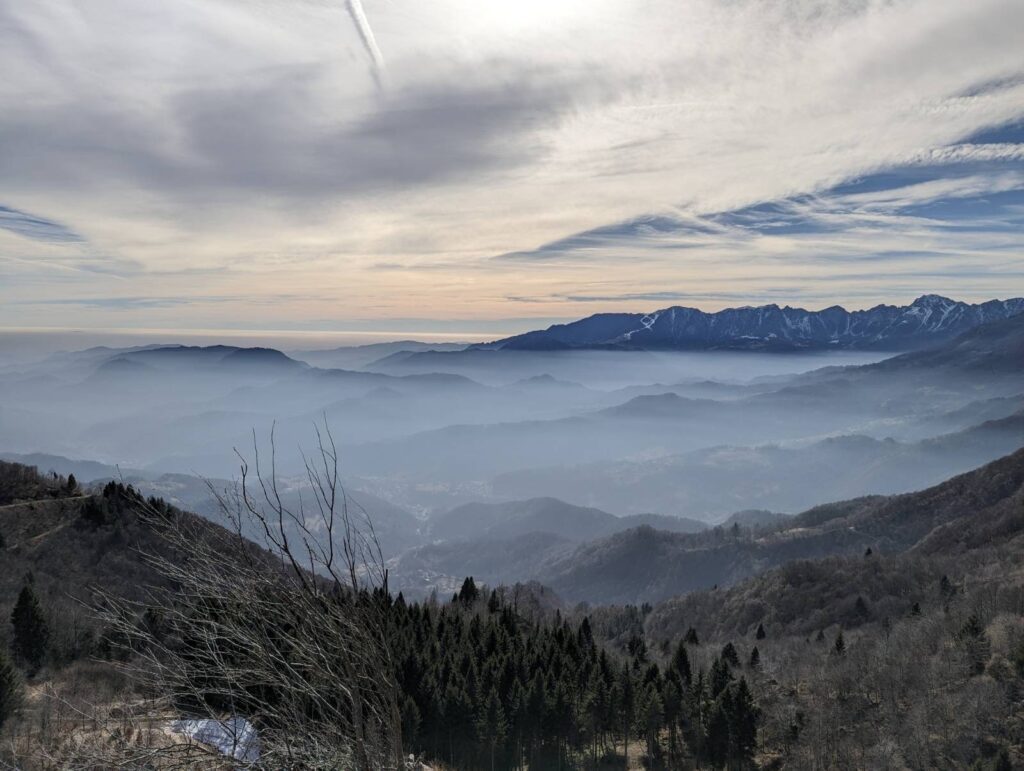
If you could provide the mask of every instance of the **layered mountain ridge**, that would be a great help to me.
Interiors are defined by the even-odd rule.
[[[779,305],[746,306],[710,313],[694,308],[675,306],[648,313],[604,313],[495,341],[485,346],[501,350],[548,350],[606,348],[665,350],[781,350],[848,349],[910,351],[947,340],[982,324],[1002,320],[1024,312],[1024,297],[971,304],[936,295],[923,295],[906,306],[880,305],[864,310],[849,311],[839,305],[816,311]]]

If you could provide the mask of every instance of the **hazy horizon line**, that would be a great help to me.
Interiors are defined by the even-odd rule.
[[[708,304],[674,302],[640,310],[610,309],[579,315],[559,317],[543,316],[487,319],[391,318],[350,320],[351,327],[342,329],[325,327],[303,328],[242,326],[238,327],[124,326],[0,325],[0,334],[33,333],[156,335],[167,333],[189,335],[232,335],[247,336],[270,335],[305,337],[326,336],[381,337],[393,342],[431,338],[433,342],[477,342],[493,340],[553,325],[569,323],[595,315],[608,314],[640,315],[680,307],[690,308],[709,314],[746,308],[777,307],[816,313],[838,306],[851,313],[884,306],[907,307],[922,297],[936,296],[972,305],[988,302],[1004,302],[1018,297],[1011,293],[1003,297],[976,298],[972,296],[962,298],[935,292],[922,292],[907,300],[892,300],[872,303],[844,302],[820,303],[820,307],[811,307],[796,300],[759,302],[751,301],[704,307]],[[484,326],[494,325],[488,329],[454,328],[462,324]],[[409,328],[388,329],[388,323],[409,324]],[[424,328],[410,328],[417,324],[424,324]],[[669,303],[672,297],[659,298]]]

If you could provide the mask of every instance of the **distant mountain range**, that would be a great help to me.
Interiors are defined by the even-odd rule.
[[[286,370],[305,369],[307,365],[293,359],[276,349],[260,347],[242,347],[222,345],[204,346],[168,345],[127,351],[108,360],[104,366],[125,362],[161,368],[170,367],[187,367],[192,371],[212,368],[227,369],[252,368]]]
[[[515,537],[534,532],[544,532],[572,541],[585,541],[644,525],[666,531],[694,533],[706,529],[706,523],[688,518],[646,513],[620,517],[596,508],[575,506],[553,497],[539,497],[530,499],[497,503],[471,503],[460,506],[434,519],[430,528],[431,538],[446,540],[490,539]]]
[[[611,461],[581,465],[553,466],[509,472],[496,477],[491,484],[494,494],[506,497],[549,496],[588,505],[600,505],[621,515],[640,510],[666,512],[712,521],[745,506],[759,506],[778,511],[799,511],[830,500],[851,498],[871,493],[891,494],[930,486],[966,469],[984,464],[1024,446],[1024,396],[1005,402],[1021,408],[1012,414],[955,432],[910,443],[859,435],[841,435],[798,446],[714,447],[655,459]]]
[[[749,446],[855,433],[899,439],[904,432],[923,439],[919,425],[933,419],[938,427],[945,414],[964,409],[970,402],[979,402],[977,422],[1008,417],[1021,408],[1018,396],[1024,392],[1024,313],[1010,318],[983,325],[925,351],[908,352],[876,363],[857,366],[827,367],[778,381],[774,390],[753,389],[748,397],[736,398],[736,389],[726,389],[729,399],[690,399],[667,389],[662,393],[643,394],[616,406],[553,419],[453,425],[362,445],[349,457],[354,473],[375,476],[397,465],[413,478],[440,480],[447,469],[457,469],[463,479],[482,479],[537,468],[652,457],[652,447],[659,457],[726,445]],[[544,486],[501,490],[503,495],[567,497],[577,502],[606,503]],[[951,426],[939,431],[960,430],[975,423],[951,420]],[[729,510],[763,505],[745,498]],[[991,410],[998,403],[1004,409],[984,417],[983,403],[987,401]],[[653,510],[649,500],[639,511]]]
[[[659,602],[680,595],[718,587],[729,587],[790,563],[827,558],[862,557],[867,549],[890,558],[900,555],[936,556],[953,560],[966,551],[991,547],[1024,535],[1024,449],[1018,451],[921,491],[890,496],[872,495],[815,506],[792,518],[763,511],[737,513],[715,528],[691,528],[692,520],[677,520],[671,531],[664,525],[672,518],[614,517],[598,510],[573,506],[554,499],[536,499],[488,506],[476,504],[457,509],[437,519],[431,534],[451,537],[411,549],[388,563],[393,585],[414,596],[452,592],[466,573],[490,584],[535,579],[570,602],[613,603]],[[744,634],[752,612],[786,601],[762,587],[756,602],[731,600],[735,611],[718,631],[727,634]],[[702,629],[716,624],[713,607],[683,614],[690,624],[700,615]],[[880,589],[874,576],[859,576],[858,592],[872,593]],[[909,576],[922,565],[902,562],[899,571]],[[789,609],[786,624],[799,615],[799,605]]]
[[[318,349],[289,351],[292,357],[316,367],[327,368],[360,369],[381,359],[396,355],[406,355],[425,352],[442,352],[461,351],[467,347],[468,343],[431,343],[412,340],[399,341],[352,346],[345,346],[329,349]]]
[[[838,622],[846,628],[907,614],[914,603],[949,602],[940,593],[941,577],[947,574],[952,581],[970,572],[1011,577],[1019,564],[1024,530],[1024,456],[1022,450],[923,491],[895,496],[874,496],[817,507],[793,519],[789,526],[752,545],[725,546],[732,554],[718,554],[719,564],[733,564],[737,570],[752,569],[751,578],[739,583],[710,572],[704,576],[703,587],[716,583],[715,590],[678,596],[660,605],[647,620],[647,629],[657,638],[672,638],[693,624],[708,636],[750,634],[760,621],[767,627],[805,634]],[[649,550],[621,558],[626,563],[650,564],[653,553],[671,555],[674,548],[661,543],[661,553]],[[857,612],[855,598],[863,595],[871,612]],[[682,583],[666,585],[666,592],[679,594]],[[655,541],[667,542],[675,537],[656,533]],[[677,554],[674,559],[684,563],[690,556]],[[745,548],[757,557],[740,556]],[[570,573],[566,578],[577,583],[580,578]]]
[[[849,311],[838,305],[818,311],[774,305],[732,308],[713,313],[677,306],[644,314],[604,313],[499,340],[483,347],[502,350],[545,350],[606,348],[650,350],[798,350],[845,349],[910,351],[953,338],[977,326],[1024,313],[1024,297],[970,304],[935,295],[924,295],[907,306],[879,305],[867,310]]]

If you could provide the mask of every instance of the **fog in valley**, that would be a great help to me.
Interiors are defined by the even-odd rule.
[[[0,769],[208,769],[388,771],[1024,771],[1024,4],[1021,0],[577,1],[252,0],[0,2]]]
[[[643,524],[663,533],[690,534],[725,523],[771,527],[791,515],[831,501],[919,490],[1011,452],[1024,443],[1023,387],[1016,372],[988,361],[966,373],[963,355],[949,361],[937,352],[803,352],[517,351],[452,344],[397,342],[318,349],[156,344],[63,351],[33,360],[8,355],[0,371],[0,429],[3,457],[90,481],[120,477],[143,491],[207,516],[216,516],[215,492],[230,490],[239,478],[239,452],[252,462],[258,447],[266,469],[273,441],[275,470],[287,499],[298,509],[306,486],[303,453],[315,448],[315,426],[328,427],[339,449],[341,473],[351,500],[371,514],[396,587],[414,595],[449,588],[466,574],[507,582],[552,577],[559,559]],[[589,590],[579,592],[589,600],[611,599]],[[613,599],[650,599],[630,591]]]

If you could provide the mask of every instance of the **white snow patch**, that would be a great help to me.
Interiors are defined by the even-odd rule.
[[[173,732],[182,734],[193,740],[213,747],[223,754],[238,760],[249,762],[258,761],[260,756],[260,745],[255,727],[243,717],[232,717],[225,720],[203,719],[186,719],[174,721],[171,727]]]

